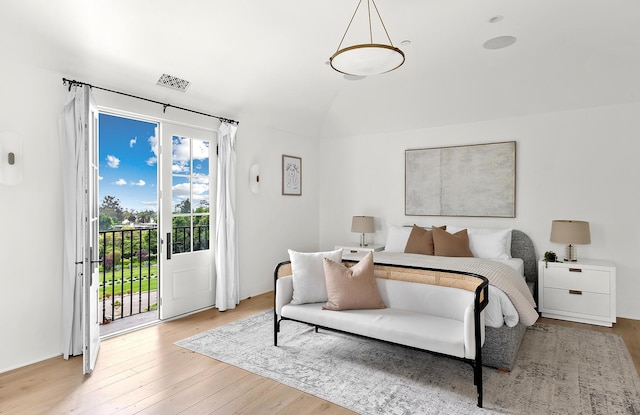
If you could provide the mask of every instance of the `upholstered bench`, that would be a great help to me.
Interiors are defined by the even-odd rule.
[[[478,406],[482,408],[482,373],[481,348],[484,342],[484,324],[481,312],[488,302],[488,282],[485,277],[473,274],[422,268],[413,268],[378,264],[374,265],[375,280],[384,308],[366,309],[349,309],[337,311],[323,308],[324,302],[292,304],[294,288],[290,261],[279,263],[275,270],[274,343],[278,346],[278,336],[282,321],[290,320],[308,324],[321,328],[349,333],[398,344],[460,359],[470,364],[474,369],[474,383],[477,387]],[[354,266],[354,262],[344,261],[344,266]]]

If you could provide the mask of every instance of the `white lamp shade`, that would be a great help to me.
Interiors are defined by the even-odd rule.
[[[358,233],[374,233],[375,231],[374,222],[374,218],[371,216],[353,216],[352,223],[351,231]]]
[[[330,63],[333,69],[337,71],[348,75],[363,76],[367,76],[385,73],[393,70],[399,67],[404,63],[405,59],[404,53],[399,49],[390,45],[370,43],[372,44],[362,44],[351,46],[338,50],[330,59]]]

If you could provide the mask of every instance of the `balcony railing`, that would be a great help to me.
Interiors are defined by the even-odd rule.
[[[104,323],[157,309],[157,284],[158,278],[157,255],[157,229],[125,229],[119,230],[101,231],[99,237],[101,264],[99,269],[100,277],[99,300],[101,304],[100,310],[102,315],[101,321]]]
[[[143,313],[157,309],[158,268],[157,247],[157,228],[128,229],[101,231],[99,236],[100,256],[100,280],[99,295],[101,320],[104,324],[119,319]],[[172,254],[190,252],[191,229],[193,229],[193,251],[209,249],[210,243],[210,237],[209,226],[196,226],[192,227],[173,227]]]

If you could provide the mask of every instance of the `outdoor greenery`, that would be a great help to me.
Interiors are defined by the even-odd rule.
[[[104,197],[100,206],[99,225],[100,231],[112,230],[116,225],[123,224],[144,224],[157,223],[157,213],[152,210],[137,211],[122,207],[119,199],[113,196],[108,195]]]
[[[151,210],[139,212],[128,210],[122,207],[119,200],[113,196],[105,196],[100,207],[100,226],[99,245],[101,262],[99,266],[100,278],[99,299],[113,297],[114,301],[121,295],[157,290],[158,280],[158,244],[157,213]],[[187,199],[174,206],[172,222],[174,237],[174,252],[190,251],[191,232],[193,232],[194,250],[207,249],[209,242],[209,203],[202,200],[192,213],[191,200]],[[156,309],[158,304],[150,304],[150,309]]]

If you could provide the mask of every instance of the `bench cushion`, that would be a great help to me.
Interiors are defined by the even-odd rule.
[[[464,340],[465,328],[463,322],[451,319],[410,311],[390,308],[370,310],[348,310],[342,311],[322,310],[322,303],[314,303],[299,305],[284,305],[281,310],[281,317],[302,321],[311,324],[392,342],[404,345],[463,358],[468,357],[465,353],[465,344]]]

